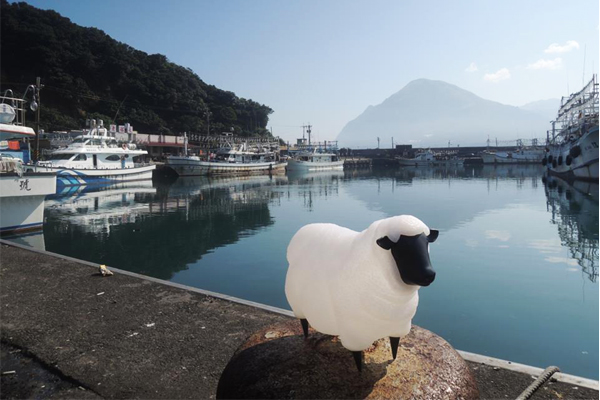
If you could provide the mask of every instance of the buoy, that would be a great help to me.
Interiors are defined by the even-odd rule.
[[[572,161],[572,157],[569,155],[567,155],[565,161],[566,165],[569,166],[571,165]]]
[[[577,146],[572,147],[569,152],[569,153],[573,159],[574,158],[578,157],[581,153],[581,148],[578,144]]]

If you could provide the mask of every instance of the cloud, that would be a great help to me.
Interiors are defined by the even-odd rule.
[[[496,239],[505,242],[509,240],[511,236],[510,232],[506,231],[488,230],[484,232],[487,239]]]
[[[479,244],[477,240],[473,239],[467,239],[466,241],[465,239],[465,244],[467,247],[471,247],[473,248],[478,247]]]
[[[536,249],[542,253],[547,254],[558,253],[562,250],[561,240],[557,238],[555,239],[540,239],[529,241],[528,247]]]
[[[526,67],[527,69],[536,70],[545,69],[552,70],[556,70],[561,68],[562,66],[562,59],[560,58],[556,58],[553,60],[549,60],[541,59],[537,61],[534,63],[530,64]]]
[[[547,257],[546,256],[545,261],[552,263],[557,263],[566,264],[570,266],[574,266],[574,267],[578,266],[577,260],[564,257],[554,257],[550,256],[552,257]],[[570,270],[572,269],[567,269]]]
[[[546,53],[563,53],[568,52],[574,49],[579,49],[579,44],[575,41],[571,40],[566,42],[566,44],[561,46],[557,43],[555,43],[551,44],[548,48],[543,51]]]
[[[471,64],[467,67],[465,71],[468,72],[474,72],[478,71],[478,69],[477,65],[473,62],[471,62]]]
[[[511,77],[509,70],[507,68],[503,68],[494,73],[488,73],[484,75],[483,79],[494,83],[500,82],[500,81],[508,79]]]

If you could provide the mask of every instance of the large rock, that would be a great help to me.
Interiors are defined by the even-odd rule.
[[[435,399],[477,399],[479,395],[476,383],[467,364],[447,342],[431,332],[413,325],[411,332],[400,341],[397,358],[393,361],[389,340],[381,339],[364,352],[364,364],[362,372],[358,372],[351,352],[343,347],[337,337],[320,334],[311,329],[308,340],[303,338],[300,322],[296,319],[291,321],[270,326],[252,335],[236,352],[223,372],[218,385],[217,398],[223,399],[322,398]]]

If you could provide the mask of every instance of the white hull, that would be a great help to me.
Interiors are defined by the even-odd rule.
[[[485,152],[480,155],[484,164],[539,164],[542,160],[544,155],[543,150],[519,150],[521,151],[509,152],[503,152],[489,153]]]
[[[76,186],[92,184],[105,184],[152,179],[153,170],[157,167],[154,165],[147,165],[140,167],[112,169],[73,169],[57,167],[38,167],[38,169],[55,172],[57,175],[57,186]]]
[[[44,200],[46,195],[54,194],[56,190],[56,175],[52,173],[27,172],[20,177],[14,173],[2,173],[0,176],[0,233],[5,234],[11,234],[41,229],[43,224],[44,216]]]
[[[174,170],[180,176],[220,175],[250,174],[259,173],[274,173],[283,171],[288,163],[276,162],[237,163],[202,161],[197,157],[193,156],[189,157],[172,156],[167,158],[167,166]]]
[[[494,164],[496,156],[495,153],[492,153],[484,152],[480,155],[484,164]]]
[[[290,159],[292,160],[288,160],[288,164],[287,169],[293,171],[315,171],[338,170],[343,170],[344,164],[343,160],[338,161],[320,162],[304,161],[296,160]]]
[[[549,173],[570,178],[590,180],[599,180],[599,175],[598,125],[597,125],[574,142],[557,145],[549,145],[548,160],[552,155],[552,161],[548,162],[547,166]],[[567,165],[567,156],[570,156],[571,149],[577,146],[581,149],[579,156],[573,157],[570,165]]]

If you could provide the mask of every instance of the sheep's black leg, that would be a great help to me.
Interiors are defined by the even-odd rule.
[[[300,320],[302,327],[305,339],[306,338],[308,337],[308,329],[309,327],[307,319],[300,319]]]
[[[362,351],[354,351],[352,352],[358,371],[361,372],[362,370],[362,364],[363,360],[362,355],[363,354]]]
[[[395,360],[397,355],[398,345],[399,347],[399,342],[400,338],[398,337],[390,337],[390,342],[393,358]]]

